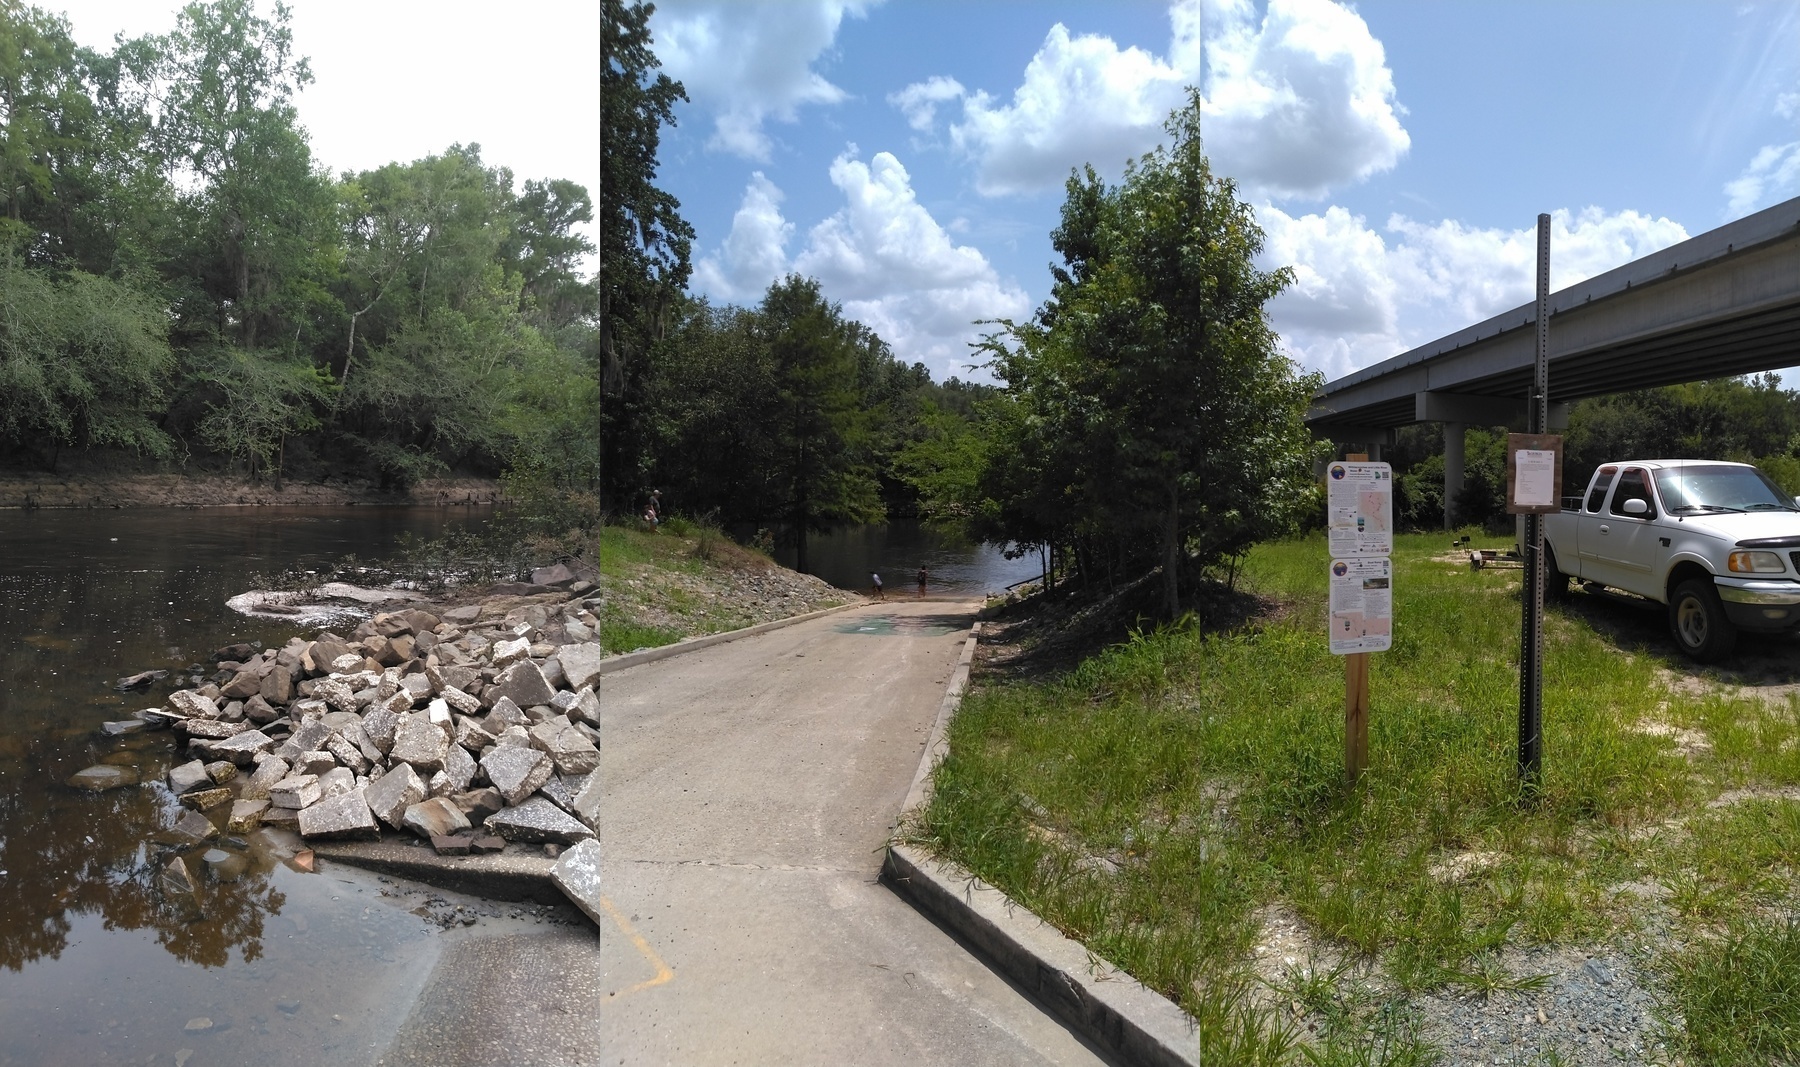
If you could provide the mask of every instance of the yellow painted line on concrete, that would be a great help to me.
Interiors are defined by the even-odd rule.
[[[600,904],[620,930],[629,938],[640,953],[652,966],[656,973],[654,977],[622,990],[609,994],[609,998],[622,996],[670,982],[674,976],[673,972],[619,912],[609,899],[602,895],[599,899]]]

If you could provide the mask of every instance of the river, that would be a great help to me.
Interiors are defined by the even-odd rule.
[[[73,772],[99,762],[128,764],[153,781],[176,759],[173,736],[165,731],[120,741],[100,738],[100,724],[161,703],[185,668],[234,641],[281,643],[298,631],[290,624],[250,620],[225,607],[226,598],[251,587],[256,574],[329,563],[351,553],[368,560],[388,554],[402,533],[428,537],[486,516],[486,508],[262,508],[0,511],[0,1036],[0,1064],[369,1064],[412,1005],[438,951],[434,927],[383,892],[383,880],[352,870],[298,873],[241,840],[221,849],[243,855],[203,877],[198,914],[173,908],[156,892],[154,835],[181,812],[164,791],[136,787],[91,794],[63,784]],[[122,676],[153,668],[173,670],[169,680],[146,693],[122,694],[110,688]]]
[[[914,595],[918,568],[928,568],[928,593],[970,595],[1000,592],[1012,584],[1041,576],[1041,566],[1035,553],[1009,561],[998,546],[974,544],[914,520],[896,520],[886,524],[842,528],[825,535],[811,534],[807,541],[808,571],[838,587],[866,592],[871,587],[871,574],[880,573],[887,592]],[[790,545],[776,552],[778,562],[793,568],[796,550]]]

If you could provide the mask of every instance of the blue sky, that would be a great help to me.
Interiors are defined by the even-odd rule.
[[[1116,179],[1125,159],[1152,148],[1186,84],[1202,88],[1206,144],[1218,171],[1235,177],[1268,234],[1267,265],[1293,265],[1298,281],[1270,310],[1289,352],[1305,367],[1336,377],[1529,299],[1536,213],[1554,213],[1554,284],[1565,285],[1800,193],[1800,0],[1732,5],[1709,2],[1449,3],[1282,0],[1074,3],[799,0],[663,0],[652,19],[657,52],[692,97],[663,141],[661,177],[697,230],[695,288],[717,302],[751,303],[784,270],[818,276],[826,293],[940,378],[966,371],[973,319],[1026,315],[1046,297],[1063,178],[1084,160]]]

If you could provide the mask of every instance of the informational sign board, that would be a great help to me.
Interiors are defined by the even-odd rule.
[[[1560,435],[1544,434],[1508,434],[1506,465],[1506,511],[1510,514],[1550,514],[1560,510],[1562,486],[1562,439]]]
[[[1383,462],[1336,461],[1327,468],[1328,549],[1333,557],[1388,556],[1392,554],[1393,534],[1392,506],[1393,484],[1391,466]]]
[[[1392,625],[1392,564],[1387,557],[1333,559],[1330,566],[1329,590],[1330,622],[1330,650],[1334,655],[1386,651],[1391,647]]]

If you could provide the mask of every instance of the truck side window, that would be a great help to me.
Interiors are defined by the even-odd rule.
[[[1600,512],[1608,489],[1611,485],[1617,468],[1607,467],[1600,469],[1588,497],[1585,510],[1590,513],[1596,513]]]
[[[1655,508],[1650,495],[1646,476],[1642,469],[1631,468],[1624,471],[1620,476],[1612,499],[1610,511],[1614,515],[1628,517],[1624,509],[1625,501],[1632,499],[1642,499],[1651,509],[1643,515],[1634,517],[1646,519],[1653,518],[1655,514]]]

